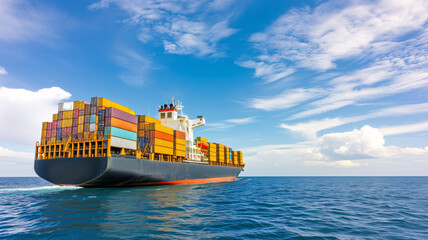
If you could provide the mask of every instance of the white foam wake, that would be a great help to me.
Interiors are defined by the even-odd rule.
[[[82,187],[74,186],[43,186],[41,187],[22,188],[0,189],[0,193],[13,192],[35,192],[39,191],[44,192],[54,191],[71,190],[76,190],[81,188]]]

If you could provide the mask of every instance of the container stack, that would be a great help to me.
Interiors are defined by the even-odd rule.
[[[239,161],[238,163],[238,156],[237,151],[233,151],[231,152],[233,164],[238,165]]]
[[[156,153],[160,154],[173,155],[174,151],[174,129],[170,128],[157,123],[150,123],[145,125],[145,144],[148,144],[150,153]]]
[[[237,151],[237,158],[239,165],[243,165],[243,155],[242,151]]]
[[[225,155],[224,148],[225,146],[221,144],[217,144],[217,150],[216,148],[217,156],[217,161],[220,163],[224,163],[225,161]]]
[[[118,104],[114,103],[104,98],[100,102],[98,98],[98,104],[102,106],[97,106],[98,108],[101,107],[98,111],[98,128],[100,131],[104,131],[104,136],[111,135],[111,146],[114,147],[136,150],[137,144],[137,129],[138,117],[133,114],[132,115],[133,111],[126,112],[118,109],[125,109],[120,107],[118,108]],[[114,107],[106,107],[102,105],[103,104],[108,103],[107,106],[116,106]],[[101,109],[105,107],[105,110]]]
[[[224,154],[225,162],[227,163],[231,163],[230,155],[229,154],[229,149],[231,149],[227,146],[224,146]]]
[[[185,157],[186,155],[186,135],[185,133],[180,131],[174,130],[174,155],[180,157]]]
[[[216,162],[217,160],[217,144],[213,143],[209,143],[208,146],[209,144],[208,151],[208,158],[210,162]]]

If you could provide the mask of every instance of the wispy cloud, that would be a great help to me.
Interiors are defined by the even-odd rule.
[[[23,0],[2,0],[0,3],[0,42],[4,42],[9,43],[27,41],[39,41],[46,38],[51,38],[56,36],[53,26],[54,18],[57,22],[60,15],[49,9],[37,3]]]
[[[273,97],[263,98],[254,98],[250,100],[250,106],[254,108],[261,109],[268,111],[290,108],[307,101],[315,99],[323,95],[323,91],[319,89],[307,89],[300,88],[296,89],[293,89],[282,93]]]
[[[300,134],[304,137],[310,139],[314,139],[317,137],[317,133],[320,131],[332,128],[342,125],[350,123],[363,121],[369,119],[384,117],[401,116],[424,113],[428,113],[428,103],[421,103],[417,104],[410,104],[378,109],[366,114],[350,117],[343,118],[339,117],[333,118],[326,118],[319,120],[313,120],[305,122],[301,122],[294,124],[288,124],[284,123],[279,126],[286,129]],[[427,125],[424,126],[423,123],[414,126],[410,125],[407,127],[401,127],[401,126],[383,129],[382,133],[385,135],[392,135],[393,133],[397,134],[401,131],[406,132],[406,129],[411,129],[415,130],[420,129],[428,129]]]
[[[428,13],[428,2],[420,0],[412,1],[392,1],[342,2],[328,1],[314,8],[292,9],[281,16],[263,32],[252,34],[250,41],[259,53],[256,57],[241,60],[237,63],[244,67],[255,68],[255,77],[260,77],[269,82],[277,81],[286,78],[290,72],[305,70],[318,73],[325,72],[325,78],[303,79],[310,88],[299,87],[285,90],[284,93],[305,92],[317,89],[322,95],[303,97],[301,101],[296,101],[301,109],[288,119],[305,118],[349,106],[368,102],[385,97],[408,92],[428,87],[428,31],[427,27]],[[250,107],[266,110],[284,109],[297,105],[287,99],[287,94],[282,94],[272,98],[271,96],[250,100]],[[280,107],[273,107],[269,104],[271,99],[278,101],[283,98],[287,103]],[[342,64],[339,69],[337,64]]]
[[[124,82],[131,85],[141,87],[148,79],[150,69],[151,70],[154,68],[151,60],[148,58],[131,49],[122,47],[117,53],[114,57],[115,62],[119,65],[124,69],[120,75],[120,79]]]
[[[396,39],[406,33],[423,28],[427,18],[428,3],[424,0],[404,1],[386,1],[362,2],[342,2],[328,1],[313,9],[309,8],[293,9],[281,16],[263,32],[253,34],[249,39],[261,53],[248,64],[242,64],[246,67],[250,67],[256,69],[256,76],[261,76],[270,81],[282,79],[271,77],[285,73],[288,69],[302,68],[320,70],[336,68],[335,60],[346,59],[370,52],[374,53],[385,50],[385,45],[390,45],[390,41]]]
[[[384,135],[396,135],[410,133],[420,132],[424,132],[428,131],[428,121],[423,121],[425,122],[420,122],[411,124],[407,124],[395,126],[383,127],[379,129]]]
[[[198,56],[217,56],[222,53],[218,49],[218,42],[236,32],[236,30],[230,27],[227,15],[219,17],[217,13],[225,11],[235,1],[213,1],[209,0],[201,1],[165,1],[161,0],[149,1],[132,1],[110,0],[104,0],[90,5],[89,9],[98,9],[107,8],[111,5],[116,5],[130,17],[125,22],[139,26],[141,31],[138,37],[141,42],[146,43],[153,42],[152,39],[160,39],[166,52],[176,54],[190,54]]]
[[[205,131],[220,130],[234,127],[238,125],[248,124],[254,122],[255,122],[255,117],[246,117],[248,118],[231,119],[225,120],[221,122],[213,123],[208,123],[205,125],[208,127],[203,130]]]
[[[1,65],[0,68],[0,75],[4,75],[8,74],[7,70],[3,67]]]

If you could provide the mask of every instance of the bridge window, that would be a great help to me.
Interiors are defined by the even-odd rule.
[[[168,112],[167,114],[167,118],[172,118],[172,112]]]
[[[165,113],[161,113],[161,117],[160,115],[161,119],[164,118],[165,118]]]

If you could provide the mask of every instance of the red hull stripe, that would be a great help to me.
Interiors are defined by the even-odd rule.
[[[118,185],[110,185],[113,186],[117,186],[115,187],[124,186],[138,186],[159,185],[172,185],[193,184],[198,184],[215,182],[232,181],[236,179],[236,177],[220,177],[218,178],[209,178],[197,179],[181,180],[171,181],[161,182],[141,183],[122,184]],[[77,185],[71,184],[60,184],[60,186],[75,186]]]
[[[218,178],[210,178],[198,179],[180,180],[172,181],[160,182],[144,183],[126,184],[129,185],[172,185],[191,184],[197,184],[214,182],[231,181],[235,180],[237,178],[235,177],[220,177]]]

